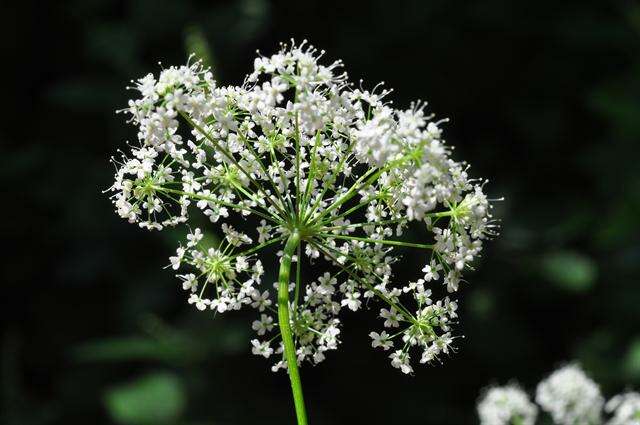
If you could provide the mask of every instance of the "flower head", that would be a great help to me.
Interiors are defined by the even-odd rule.
[[[510,384],[502,387],[492,387],[487,390],[478,404],[477,407],[481,425],[510,425],[514,424],[527,425],[534,425],[538,412],[537,406],[531,402],[527,394],[517,384]]]
[[[640,393],[636,392],[628,392],[617,395],[607,402],[605,406],[606,411],[613,414],[613,417],[606,423],[609,425],[640,425]]]
[[[570,364],[555,371],[538,385],[536,392],[536,402],[553,418],[554,422],[562,425],[583,424],[596,424],[601,422],[601,412],[604,401],[597,384],[589,378],[577,364]]]
[[[469,178],[467,164],[453,160],[441,133],[444,120],[434,121],[423,103],[413,103],[409,109],[394,109],[384,98],[391,92],[378,86],[370,91],[351,85],[340,61],[322,64],[322,53],[305,43],[285,45],[274,55],[256,57],[253,70],[240,86],[218,86],[210,71],[197,62],[162,70],[157,77],[150,74],[134,83],[138,95],[124,111],[138,130],[138,142],[115,162],[117,168],[111,194],[118,215],[147,229],[160,229],[189,221],[190,215],[199,210],[213,223],[218,223],[225,237],[219,247],[202,243],[202,231],[195,229],[170,260],[172,269],[189,269],[178,274],[191,303],[201,310],[210,309],[220,313],[248,306],[258,309],[260,316],[253,326],[262,340],[252,340],[252,351],[259,356],[283,355],[282,345],[270,346],[278,334],[277,324],[271,320],[272,291],[261,282],[263,267],[258,257],[269,246],[281,246],[292,233],[300,235],[296,267],[304,260],[323,263],[327,271],[315,279],[298,274],[292,286],[291,325],[296,337],[298,362],[318,363],[340,343],[341,311],[358,311],[375,299],[384,304],[379,313],[390,332],[371,332],[374,347],[386,350],[395,347],[390,363],[406,373],[412,372],[410,351],[419,350],[422,362],[429,362],[451,351],[457,303],[451,298],[434,299],[433,291],[441,291],[435,283],[440,279],[448,292],[455,293],[463,282],[463,273],[482,250],[483,242],[495,234],[490,202],[483,193],[483,182]],[[392,268],[401,258],[398,249],[421,249],[425,255],[424,273],[416,282],[397,282]],[[427,243],[402,241],[399,237],[410,229]],[[255,231],[242,232],[231,226],[253,219]],[[278,361],[273,369],[285,367],[284,361]]]

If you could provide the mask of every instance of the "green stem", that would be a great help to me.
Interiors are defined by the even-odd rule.
[[[215,140],[200,126],[192,120],[190,116],[183,111],[179,111],[179,114],[194,128],[213,144],[213,146],[225,156],[248,178],[250,182],[256,186],[258,190],[262,193],[266,201],[267,201],[277,210],[284,214],[284,211],[280,208],[278,204],[274,202],[264,189],[261,184],[256,181],[240,164],[230,151],[225,149]]]
[[[371,283],[363,279],[354,272],[350,270],[339,262],[335,256],[331,254],[330,250],[339,255],[343,255],[343,254],[328,246],[319,241],[315,240],[316,241],[310,241],[311,245],[315,247],[322,252],[333,261],[333,263],[340,268],[359,283],[366,287],[390,306],[401,313],[409,323],[415,323],[415,319],[407,309],[400,303],[396,303],[374,287]],[[347,255],[347,256],[352,262],[352,264],[356,264],[357,260]],[[374,273],[373,274],[377,279],[383,280]]]
[[[409,220],[406,218],[401,218],[399,219],[387,220],[370,222],[358,223],[352,223],[344,225],[322,227],[320,230],[323,231],[329,231],[350,228],[365,227],[369,226],[374,227],[382,225],[394,224],[407,222]]]
[[[329,239],[340,239],[353,240],[377,244],[397,246],[418,248],[423,249],[433,249],[435,245],[420,244],[394,240],[378,239],[374,239],[354,236],[342,235],[323,233],[318,233],[318,235]]]
[[[284,248],[284,252],[281,261],[279,273],[278,306],[278,313],[279,325],[284,347],[284,352],[291,384],[298,425],[307,425],[306,409],[305,408],[301,382],[298,369],[296,352],[290,325],[289,304],[289,291],[290,273],[292,257],[300,242],[300,235],[296,229],[289,237]]]

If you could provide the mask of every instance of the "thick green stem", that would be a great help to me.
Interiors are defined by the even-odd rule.
[[[289,303],[289,293],[290,273],[292,257],[300,242],[300,235],[296,229],[289,237],[286,243],[281,261],[279,273],[278,306],[278,313],[279,325],[284,347],[284,352],[291,384],[298,425],[307,425],[306,409],[305,408],[301,382],[298,369],[296,352],[290,324]]]

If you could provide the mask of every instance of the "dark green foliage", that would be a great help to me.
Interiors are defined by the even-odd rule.
[[[148,233],[117,219],[102,190],[110,186],[112,170],[107,158],[136,134],[114,111],[127,105],[127,82],[166,65],[183,64],[191,51],[205,57],[222,83],[239,83],[251,67],[255,49],[271,53],[282,40],[307,38],[334,58],[342,58],[353,80],[364,78],[369,88],[381,79],[396,90],[392,96],[396,106],[426,98],[437,115],[452,117],[444,132],[472,165],[471,174],[489,177],[488,193],[506,198],[494,213],[502,219],[503,233],[486,251],[462,296],[460,350],[440,366],[416,368],[416,377],[403,377],[368,345],[375,313],[345,317],[342,348],[319,367],[302,369],[309,413],[315,424],[475,424],[475,401],[483,385],[516,377],[528,388],[562,361],[577,359],[609,395],[640,384],[640,55],[640,6],[630,1],[599,2],[569,1],[510,2],[505,0],[373,2],[155,1],[84,1],[16,3],[2,14],[2,49],[11,76],[3,82],[5,112],[0,123],[0,176],[3,182],[3,303],[1,423],[8,425],[83,424],[284,424],[292,415],[287,376],[270,374],[268,363],[250,354],[251,312],[215,317],[191,309],[166,263],[182,232]],[[398,279],[415,279],[423,258],[406,258],[417,266],[398,273]],[[275,268],[267,270],[266,285],[276,280]]]

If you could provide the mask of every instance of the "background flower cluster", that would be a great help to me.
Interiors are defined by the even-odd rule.
[[[538,384],[535,394],[535,404],[530,400],[528,395],[518,384],[514,383],[504,386],[495,386],[487,388],[477,406],[479,418],[482,425],[535,425],[540,410],[557,425],[572,425],[576,424],[595,425],[601,424],[614,425],[640,425],[640,393],[630,390],[614,396],[606,403],[599,386],[576,364],[569,364],[556,370]]]

